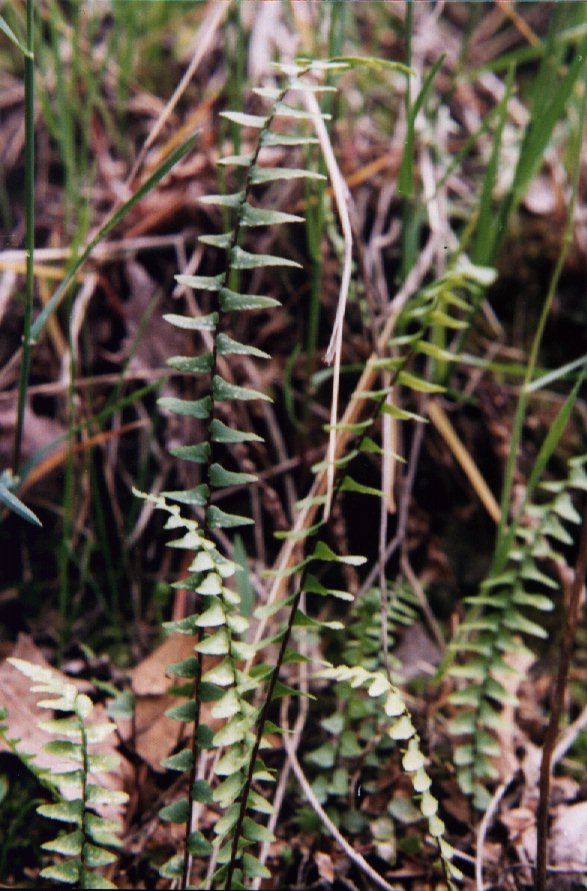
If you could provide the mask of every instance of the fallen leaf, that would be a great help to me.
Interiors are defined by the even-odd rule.
[[[56,737],[39,728],[38,723],[51,716],[51,711],[37,707],[37,703],[43,696],[30,691],[32,681],[5,660],[0,666],[0,701],[8,712],[8,738],[19,740],[17,750],[33,756],[35,765],[56,772],[71,769],[71,763],[43,750],[45,744]],[[119,759],[119,766],[116,770],[94,776],[90,774],[92,781],[105,788],[120,791],[124,786],[123,777],[131,770],[117,752],[115,734],[112,734],[100,743],[92,746],[91,751],[100,754],[116,754]],[[73,684],[79,689],[88,689],[87,683],[74,680],[51,666],[29,635],[20,634],[11,655],[51,670],[65,681]],[[95,808],[103,816],[109,819],[118,819],[122,806],[100,805]],[[104,707],[97,703],[91,714],[90,723],[101,723],[109,720]],[[0,737],[0,751],[12,751],[6,742]]]
[[[164,694],[153,696],[143,696],[137,697],[135,705],[135,725],[134,750],[155,772],[164,772],[161,762],[171,754],[185,736],[187,725],[165,716],[165,711],[180,702],[177,698]],[[116,719],[121,735],[127,744],[132,745],[130,721]]]
[[[194,638],[190,635],[174,634],[169,637],[148,656],[130,671],[133,690],[137,696],[153,696],[165,693],[175,681],[166,674],[167,668],[170,664],[183,660],[194,654]]]
[[[570,863],[579,864],[587,864],[587,800],[570,805],[559,805],[556,809],[556,814],[553,820],[551,832],[551,840],[549,848],[550,862],[557,866],[562,866]]]
[[[183,660],[194,654],[194,638],[189,635],[175,634],[168,638],[130,672],[132,687],[136,697],[134,725],[134,742],[131,738],[132,726],[129,720],[117,719],[118,730],[127,744],[134,745],[134,750],[154,771],[163,772],[162,761],[172,753],[186,736],[187,725],[165,716],[164,712],[182,701],[167,692],[172,685],[183,681],[166,675],[167,666]],[[204,721],[215,729],[223,723],[210,718],[210,704],[204,704],[202,711]],[[205,660],[205,669],[213,664],[213,660]]]

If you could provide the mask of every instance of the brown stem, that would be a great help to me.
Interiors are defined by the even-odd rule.
[[[540,795],[537,816],[537,845],[535,891],[545,891],[547,864],[548,812],[552,758],[558,732],[564,701],[581,599],[587,568],[587,498],[583,510],[582,526],[572,585],[569,596],[566,600],[565,624],[560,649],[560,657],[555,685],[552,698],[552,707],[543,747],[541,764],[539,789]]]

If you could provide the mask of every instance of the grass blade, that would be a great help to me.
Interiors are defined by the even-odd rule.
[[[24,519],[34,525],[41,527],[42,523],[34,513],[12,492],[7,484],[7,478],[8,472],[5,472],[0,478],[0,502]]]
[[[31,49],[27,46],[24,45],[14,33],[4,18],[5,17],[0,16],[0,31],[4,33],[7,38],[22,52],[25,57],[32,59],[33,55]]]

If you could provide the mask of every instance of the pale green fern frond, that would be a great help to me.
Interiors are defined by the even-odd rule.
[[[90,780],[90,775],[112,771],[117,765],[116,755],[92,754],[91,746],[104,740],[116,729],[112,721],[90,722],[93,706],[91,699],[52,670],[18,658],[10,658],[6,660],[33,681],[32,691],[49,697],[38,701],[39,707],[63,713],[65,717],[53,718],[39,722],[39,728],[57,737],[44,746],[45,751],[73,765],[70,769],[60,772],[44,770],[43,774],[59,791],[62,799],[56,803],[41,805],[36,810],[46,818],[75,827],[69,831],[42,845],[43,849],[60,855],[63,860],[42,870],[40,874],[43,878],[62,884],[72,885],[84,889],[117,887],[95,870],[116,862],[117,856],[109,849],[120,845],[118,823],[95,814],[95,808],[100,805],[122,805],[128,798],[126,793],[112,790]],[[18,755],[18,746],[14,750]]]
[[[451,890],[456,888],[454,881],[462,878],[461,872],[453,863],[454,850],[444,838],[445,826],[438,814],[438,802],[431,791],[432,781],[426,769],[427,760],[421,748],[421,741],[399,688],[390,682],[384,671],[369,671],[361,666],[334,666],[330,665],[319,672],[319,676],[341,683],[349,684],[352,688],[366,687],[369,697],[377,700],[387,720],[386,734],[403,748],[402,767],[411,780],[415,798],[423,817],[427,820],[429,833],[436,842],[448,885]]]

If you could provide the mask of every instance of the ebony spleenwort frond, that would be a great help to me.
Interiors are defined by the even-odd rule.
[[[95,870],[116,862],[116,854],[107,849],[121,845],[117,834],[121,827],[114,821],[105,819],[94,812],[95,807],[103,804],[122,805],[128,798],[127,793],[112,790],[90,780],[90,774],[109,772],[117,766],[116,755],[93,754],[90,750],[91,745],[102,741],[116,729],[112,722],[89,723],[93,708],[92,700],[53,671],[18,658],[10,658],[6,660],[33,681],[31,691],[46,694],[50,697],[37,702],[40,707],[63,713],[67,716],[38,722],[38,727],[58,737],[44,745],[44,750],[74,765],[71,769],[62,772],[43,770],[43,778],[50,781],[61,794],[61,800],[54,804],[40,805],[37,812],[48,819],[75,826],[73,830],[43,844],[41,848],[62,856],[64,860],[42,870],[40,874],[45,879],[86,889],[117,887]],[[25,757],[25,761],[30,767],[30,759]],[[12,749],[19,754],[17,746]]]
[[[451,648],[455,653],[468,654],[462,663],[451,668],[452,677],[466,680],[467,685],[451,694],[450,701],[463,709],[449,722],[449,729],[456,736],[466,737],[466,741],[457,746],[455,753],[459,782],[464,792],[472,796],[474,804],[480,809],[486,808],[490,798],[484,783],[497,777],[497,770],[491,760],[501,752],[493,733],[501,723],[500,711],[504,705],[515,705],[518,699],[502,683],[504,673],[516,673],[506,657],[525,649],[520,636],[547,638],[545,627],[523,614],[528,608],[541,612],[553,610],[555,604],[545,590],[558,591],[559,583],[540,569],[540,562],[545,559],[560,559],[555,546],[572,544],[572,537],[563,524],[578,524],[581,518],[572,503],[569,492],[573,489],[587,490],[586,455],[569,460],[569,474],[566,480],[544,483],[541,488],[552,495],[548,503],[528,505],[525,512],[526,522],[518,525],[506,564],[495,571],[482,583],[479,593],[467,599],[471,610]]]
[[[373,355],[367,365],[377,373],[388,373],[389,379],[385,386],[355,391],[354,398],[372,403],[372,407],[363,413],[367,417],[352,424],[338,424],[337,429],[348,431],[357,439],[355,447],[333,461],[342,479],[339,483],[340,490],[380,496],[379,490],[362,486],[349,475],[348,469],[354,458],[362,452],[384,454],[368,433],[379,415],[388,415],[396,421],[426,421],[422,416],[398,404],[398,387],[415,394],[438,394],[445,391],[444,386],[435,380],[446,364],[459,358],[447,348],[449,335],[467,327],[472,297],[480,287],[487,287],[495,278],[495,270],[473,264],[464,256],[460,256],[441,277],[423,288],[404,306],[396,321],[396,335],[386,343],[386,355]],[[325,470],[326,464],[323,460],[312,467],[315,473]],[[426,372],[420,367],[424,364],[433,366]],[[402,461],[401,455],[387,456]],[[417,361],[418,369],[413,368]]]
[[[214,826],[215,844],[219,847],[229,834],[235,821],[235,804],[245,780],[244,773],[255,738],[253,731],[258,713],[246,697],[259,681],[239,669],[239,665],[253,655],[253,649],[240,638],[248,626],[248,621],[241,615],[239,594],[226,585],[235,572],[235,564],[223,556],[206,536],[197,521],[182,517],[179,505],[170,503],[165,497],[146,494],[142,496],[169,514],[165,529],[184,533],[168,545],[195,553],[189,568],[190,576],[179,583],[199,597],[199,612],[180,620],[163,624],[167,631],[195,636],[194,656],[169,666],[168,673],[188,683],[175,689],[176,694],[184,696],[186,701],[166,711],[167,716],[193,727],[190,745],[162,763],[168,769],[189,774],[188,796],[163,808],[159,816],[167,821],[186,825],[187,862],[192,857],[210,857],[212,846],[199,830],[191,828],[191,812],[196,802],[217,804],[225,813]],[[201,749],[228,747],[216,765],[215,774],[222,779],[214,789],[196,775],[197,760]],[[175,879],[187,877],[186,852],[174,856],[159,869],[162,877]],[[215,734],[206,724],[201,723],[200,706],[204,701],[212,703],[211,717],[225,722]],[[261,795],[253,793],[250,806],[265,813],[269,807]],[[219,657],[218,664],[203,672],[202,656]],[[272,777],[259,762],[256,773],[258,779],[271,781]],[[218,855],[222,861],[228,850],[225,844]]]
[[[448,886],[453,891],[456,887],[453,881],[462,878],[462,874],[453,863],[454,850],[444,837],[445,825],[438,815],[438,802],[431,791],[432,781],[426,769],[426,758],[421,749],[421,742],[399,688],[390,682],[384,671],[369,671],[361,666],[334,666],[330,665],[319,672],[318,676],[342,683],[347,683],[353,688],[363,687],[367,689],[368,695],[382,703],[382,709],[388,720],[387,733],[392,740],[403,746],[402,769],[409,775],[414,791],[414,797],[423,817],[428,821],[428,831],[437,844]]]

